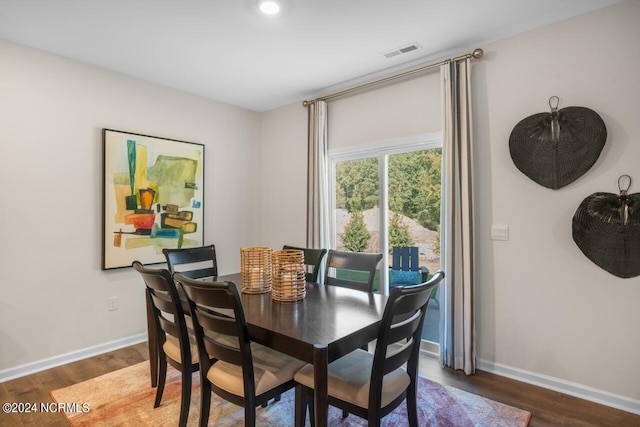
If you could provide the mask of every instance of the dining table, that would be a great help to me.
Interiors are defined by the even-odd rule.
[[[304,299],[293,302],[281,302],[273,300],[270,292],[258,294],[241,292],[241,299],[249,334],[251,340],[311,364],[314,368],[314,391],[315,425],[319,427],[327,426],[328,414],[328,365],[333,361],[367,344],[376,339],[387,297],[376,293],[369,293],[333,285],[327,285],[307,282]],[[158,351],[154,323],[149,317],[151,300],[147,299],[147,304],[150,360],[152,386],[157,375]],[[241,273],[236,273],[206,279],[202,281],[232,281],[241,289]]]

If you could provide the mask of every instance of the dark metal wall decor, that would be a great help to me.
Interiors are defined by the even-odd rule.
[[[547,188],[558,189],[570,184],[588,171],[598,158],[606,142],[607,132],[605,124],[599,115],[592,110],[584,107],[568,107],[558,110],[559,99],[556,95],[549,99],[550,112],[534,114],[522,120],[514,127],[509,140],[510,153],[514,163],[518,169],[535,182]]]
[[[619,194],[599,192],[586,197],[578,208],[573,218],[573,238],[577,245],[588,258],[597,265],[612,274],[624,278],[634,277],[640,275],[640,193],[628,194],[631,183],[631,176],[622,174],[618,181]]]

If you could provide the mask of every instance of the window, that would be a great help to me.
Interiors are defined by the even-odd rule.
[[[440,216],[442,137],[440,132],[329,151],[331,181],[330,186],[332,193],[330,199],[333,216],[331,226],[331,246],[336,249],[364,252],[380,252],[387,255],[383,260],[374,285],[374,290],[387,294],[391,261],[392,246],[418,246],[420,256],[420,265],[427,267],[431,274],[440,268],[439,234]],[[439,305],[436,297],[430,304],[423,334],[425,340],[439,342]]]

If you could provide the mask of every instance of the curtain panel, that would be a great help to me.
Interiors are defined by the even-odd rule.
[[[457,369],[463,369],[466,374],[474,374],[476,366],[474,271],[473,189],[471,109],[470,68],[470,59],[446,62],[441,68],[443,95],[444,134],[443,149],[443,186],[441,231],[442,237],[442,264],[446,275],[441,296],[445,308],[441,312],[441,364]]]
[[[310,248],[328,248],[329,242],[329,205],[328,162],[327,121],[327,103],[323,101],[314,101],[307,106],[308,112],[308,169],[307,192],[307,238],[306,245]]]

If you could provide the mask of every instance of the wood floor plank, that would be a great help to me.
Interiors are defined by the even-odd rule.
[[[420,374],[438,382],[489,398],[493,400],[529,411],[533,414],[530,427],[564,426],[577,427],[640,427],[640,416],[507,378],[480,371],[472,376],[466,376],[463,372],[440,368],[439,361],[423,354],[420,364]],[[9,381],[0,384],[0,402],[52,402],[49,391],[90,379],[106,373],[148,360],[148,351],[146,342]],[[27,414],[0,414],[0,427],[45,426],[49,427],[68,426],[63,414],[38,412]]]
[[[512,406],[531,412],[533,416],[529,426],[534,427],[550,426],[593,427],[640,427],[640,416],[631,413],[581,399],[561,393],[496,375],[480,371],[471,376],[467,376],[462,372],[441,368],[438,361],[430,357],[421,357],[420,373],[424,376],[441,383],[467,391]]]

